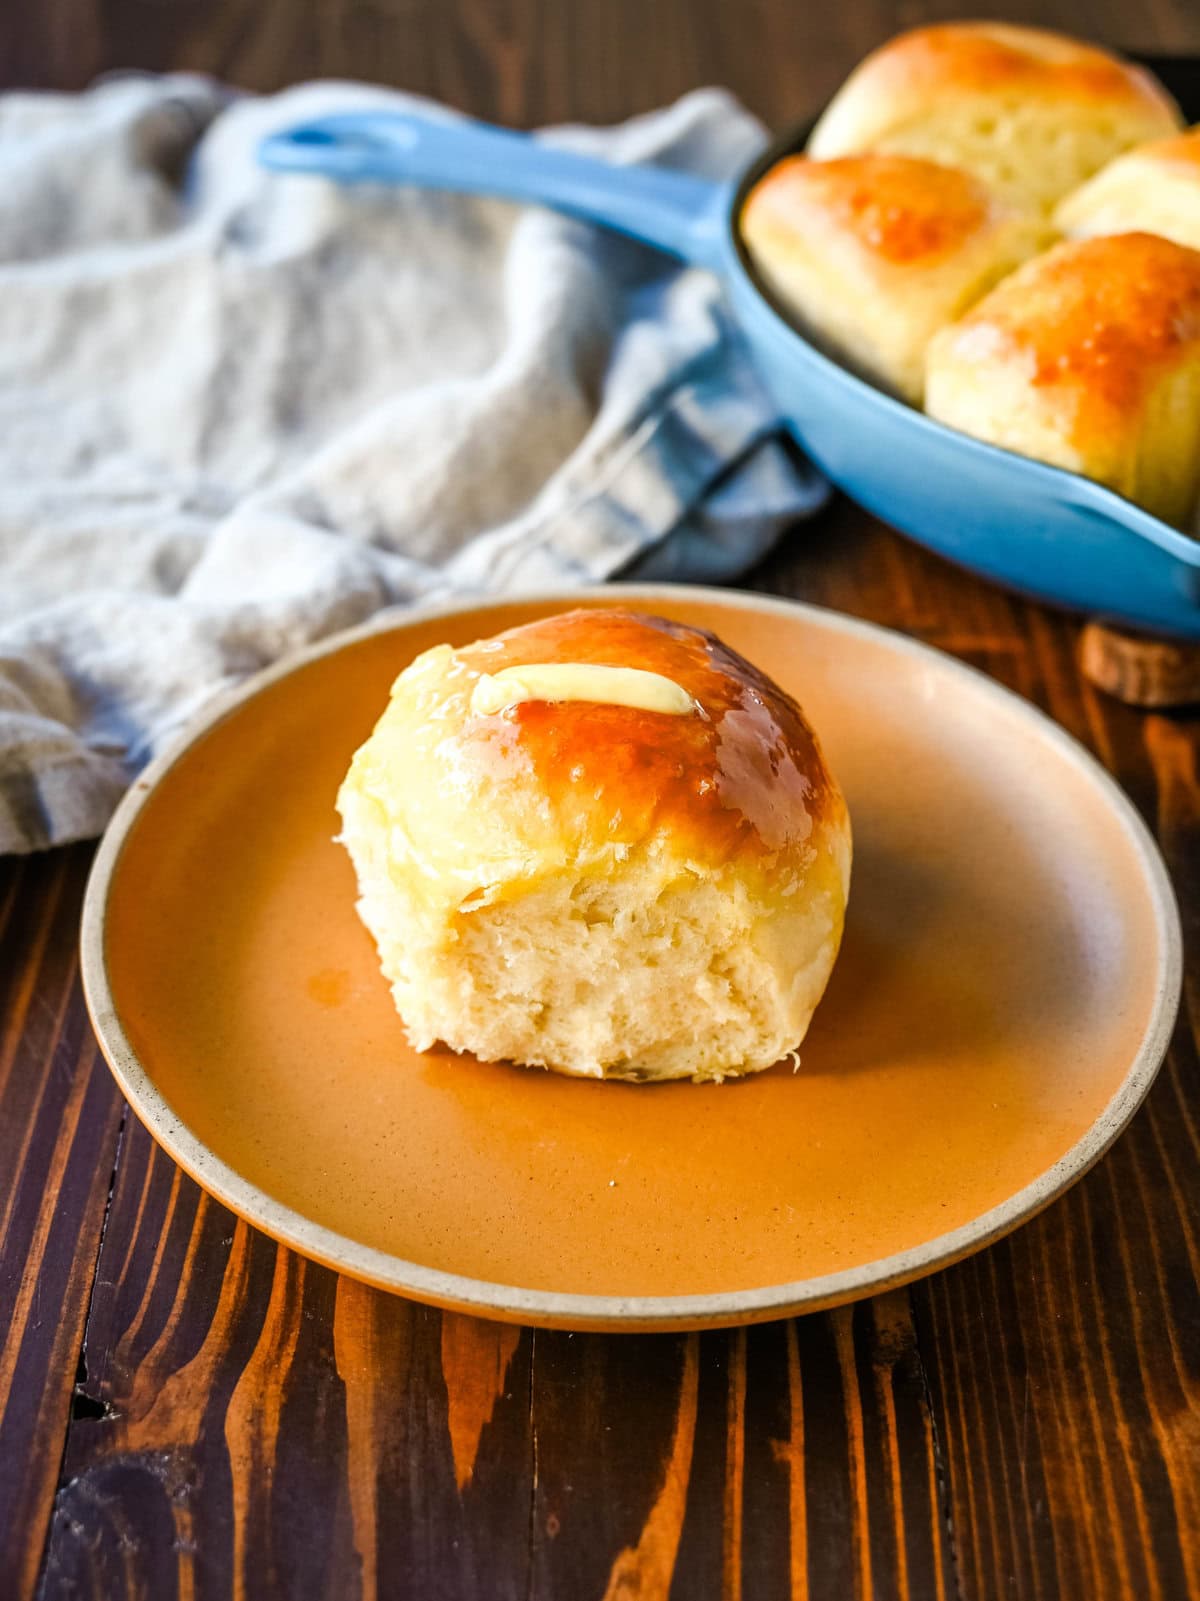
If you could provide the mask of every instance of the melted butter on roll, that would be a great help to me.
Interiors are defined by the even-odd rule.
[[[345,843],[358,874],[360,915],[373,936],[398,1010],[417,1049],[442,1041],[456,1050],[582,1076],[631,1079],[718,1078],[766,1069],[798,1047],[828,979],[840,944],[850,868],[850,830],[844,801],[802,710],[783,689],[711,634],[659,617],[606,607],[556,614],[469,645],[428,649],[400,674],[376,729],[355,756],[338,797]],[[480,715],[476,695],[491,705],[503,688],[504,715]],[[646,697],[635,704],[613,698],[619,685]],[[660,695],[681,711],[664,717]]]
[[[528,701],[598,703],[675,716],[695,714],[699,708],[687,691],[669,677],[643,669],[595,663],[534,663],[503,669],[495,674],[481,674],[472,692],[471,709],[478,715],[493,715]]]

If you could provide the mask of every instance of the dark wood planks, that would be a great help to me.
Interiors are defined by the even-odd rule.
[[[1198,1114],[1196,890],[1200,856],[1200,789],[1196,784],[1200,721],[1103,716],[1101,732],[1135,796],[1155,786],[1150,808],[1188,913],[1187,997],[1169,1057],[1139,1116],[1114,1149],[1074,1191],[1003,1245],[915,1289],[939,1414],[944,1415],[956,1522],[975,1536],[962,1554],[971,1594],[999,1594],[996,1574],[1009,1573],[1009,1595],[1189,1597],[1200,1593],[1200,1126]]]
[[[702,1336],[617,1338],[513,1330],[413,1306],[316,1268],[263,1239],[207,1198],[130,1124],[97,1273],[79,1407],[69,1438],[41,1594],[113,1598],[233,1595],[483,1597],[824,1596],[954,1595],[933,1428],[908,1298],[903,1291],[820,1318]]]
[[[95,1045],[79,991],[76,946],[82,885],[91,853],[85,846],[23,863],[0,861],[0,1593],[30,1594],[35,1582],[63,1452],[83,1330],[120,1127],[121,1101]]]
[[[504,1329],[407,1305],[300,1262],[207,1200],[129,1123],[90,1042],[73,966],[86,848],[0,870],[0,1596],[275,1596],[793,1598],[1180,1598],[1200,1593],[1200,1378],[1197,967],[1170,1061],[1129,1135],[1073,1193],[1007,1242],[926,1283],[823,1317],[702,1337],[609,1339]],[[818,105],[861,52],[901,23],[958,12],[952,0],[924,0],[898,14],[874,0],[839,7],[577,0],[336,0],[266,7],[244,0],[53,0],[0,10],[0,82],[75,87],[109,66],[196,67],[260,89],[318,73],[382,78],[512,123],[625,116],[707,81],[725,83],[776,125]],[[842,503],[803,529],[754,577],[758,587],[848,608],[948,648],[1038,702],[1099,753],[1158,828],[1180,892],[1191,950],[1200,934],[1200,727],[1186,718],[1142,718],[1079,683],[1072,626],[961,575]],[[1200,15],[1189,0],[1161,0],[1137,16],[1107,0],[1088,14],[1094,32],[1134,46],[1200,50]],[[1078,27],[1068,0],[1013,0],[1010,16]]]
[[[703,1335],[622,1339],[538,1333],[535,1343],[533,1418],[538,1468],[534,1523],[534,1596],[659,1597],[680,1601],[711,1595],[767,1601],[774,1597],[939,1596],[954,1594],[930,1417],[907,1295],[901,1291],[827,1316]]]
[[[524,1597],[532,1464],[529,1442],[529,1334],[423,1309],[341,1278],[277,1247],[205,1196],[133,1125],[120,1167],[85,1346],[89,1416],[76,1421],[68,1442],[42,1594],[114,1598],[286,1595],[332,1601],[371,1595]]]
[[[1200,929],[1200,718],[1143,716],[1106,698],[1080,678],[1075,666],[1076,625],[969,582],[931,558],[903,553],[904,582],[886,583],[889,562],[872,559],[874,538],[856,525],[844,550],[821,549],[811,571],[774,559],[771,587],[859,610],[953,650],[1042,705],[1112,768],[1159,835],[1184,911],[1187,960],[1185,1005],[1167,1063],[1134,1124],[1109,1155],[1074,1191],[1010,1240],[911,1289],[948,1478],[948,1506],[964,1596],[1187,1598],[1200,1592],[1200,1065],[1197,1053],[1200,989],[1196,936]],[[864,589],[868,572],[884,582]]]
[[[725,85],[773,125],[798,120],[826,100],[858,57],[905,25],[962,16],[957,0],[916,0],[899,8],[874,0],[838,6],[798,6],[773,0],[733,6],[713,0],[603,0],[454,0],[318,0],[265,6],[253,0],[45,0],[0,9],[0,84],[78,88],[100,72],[120,68],[199,70],[263,92],[308,77],[358,77],[392,83],[446,100],[480,117],[521,125],[566,120],[613,121],[710,83]],[[1200,50],[1200,15],[1190,0],[1158,0],[1136,12],[1114,0],[1095,0],[1084,19],[1075,0],[1010,0],[999,12],[1012,20],[1080,30],[1119,46],[1180,52]]]

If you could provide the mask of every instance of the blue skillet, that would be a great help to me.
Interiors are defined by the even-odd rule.
[[[321,174],[336,180],[413,184],[539,203],[632,236],[664,252],[718,273],[759,371],[789,428],[811,459],[855,500],[920,543],[978,573],[1038,599],[1161,632],[1200,639],[1200,543],[1081,476],[1040,464],[958,434],[855,376],[800,335],[776,308],[756,277],[739,238],[738,219],[745,196],[761,174],[801,142],[796,134],[775,143],[736,182],[720,184],[654,167],[620,167],[548,147],[528,136],[468,122],[443,122],[387,111],[327,116],[269,136],[259,149],[262,163],[277,170]]]

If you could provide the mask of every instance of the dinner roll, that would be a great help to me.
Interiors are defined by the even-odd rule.
[[[1008,271],[1050,240],[1049,230],[1039,216],[995,199],[984,184],[964,172],[909,157],[869,154],[821,162],[794,156],[775,165],[750,193],[741,218],[742,233],[760,275],[805,333],[861,373],[916,404],[922,399],[924,348],[936,329],[957,317]]]
[[[923,27],[900,35],[864,59],[830,104],[810,138],[809,154],[820,159],[873,150],[923,157],[968,170],[1011,197],[1045,209],[1120,152],[1143,141],[1166,136],[1182,125],[1177,106],[1151,74],[1102,50],[1050,31],[990,22],[967,22]]]
[[[1142,145],[1113,161],[1088,182],[1062,199],[1054,217],[1061,233],[1077,238],[1134,231],[1151,232],[1192,248],[1200,248],[1200,127],[1182,134]]]
[[[1096,479],[1166,520],[1181,525],[1188,519],[1200,485],[1200,253],[1150,234],[1132,233],[1061,244],[1017,270],[959,322],[933,337],[927,359],[926,408],[932,417],[978,438]]]
[[[583,1076],[634,1079],[719,1078],[765,1069],[800,1045],[840,946],[852,843],[845,804],[801,709],[783,690],[712,635],[662,618],[614,608],[565,612],[456,649],[443,644],[425,652],[398,676],[382,718],[353,760],[338,797],[344,841],[357,870],[360,915],[373,936],[399,1012],[418,1050],[442,1041],[454,1049]]]

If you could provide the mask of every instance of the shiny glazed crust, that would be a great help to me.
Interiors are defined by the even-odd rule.
[[[936,329],[959,316],[1007,272],[1049,241],[1051,234],[1039,215],[1003,203],[972,175],[929,161],[900,156],[868,154],[820,161],[795,156],[774,166],[750,193],[741,220],[744,238],[761,275],[805,332],[867,376],[917,404],[922,397],[924,348]]]
[[[929,345],[926,409],[943,423],[1100,480],[1172,522],[1183,522],[1194,502],[1200,470],[1200,253],[1151,234],[1131,233],[1062,244],[1025,265],[995,289],[959,323],[942,331]]]
[[[934,25],[902,34],[867,57],[845,83],[820,120],[808,146],[811,156],[825,158],[873,149],[930,157],[973,170],[997,187],[1043,204],[1052,203],[1121,151],[1146,140],[1164,137],[1180,127],[1182,119],[1173,100],[1151,74],[1105,51],[1053,32],[998,23],[977,22]]]
[[[427,892],[459,903],[502,895],[505,885],[529,884],[548,872],[586,868],[654,838],[664,841],[674,857],[707,870],[729,863],[779,872],[790,859],[798,870],[811,858],[814,832],[826,822],[843,823],[845,806],[800,708],[764,675],[709,634],[672,622],[616,609],[570,611],[453,651],[447,645],[426,653],[401,676],[373,738],[357,755],[347,782],[386,806],[424,870]],[[481,674],[535,662],[587,662],[644,668],[675,680],[700,703],[701,715],[679,717],[602,704],[526,702],[492,716],[473,715],[470,691]]]
[[[934,265],[985,231],[998,210],[987,190],[967,174],[925,160],[869,154],[821,161],[795,156],[779,162],[757,183],[747,202],[742,221],[749,236],[775,226],[781,239],[799,245],[806,225],[813,223],[846,239],[865,255],[891,267]]]
[[[1050,96],[1085,106],[1142,111],[1151,116],[1177,117],[1176,104],[1151,74],[1105,50],[1054,31],[997,22],[980,21],[929,25],[902,33],[868,55],[851,76],[822,121],[826,121],[839,101],[844,108],[854,99],[864,105],[872,96],[887,95],[889,104],[878,109],[878,119],[892,121],[902,106],[918,106],[927,96],[947,89],[984,94],[1001,91]]]
[[[865,57],[826,110],[812,137],[811,150],[816,157],[839,153],[849,138],[860,148],[928,106],[931,100],[946,94],[1035,97],[1083,109],[1111,111],[1144,120],[1160,132],[1181,124],[1177,104],[1150,73],[1097,47],[1048,30],[989,22],[936,24],[902,33]]]
[[[690,1077],[709,1080],[765,1069],[799,1047],[829,976],[840,944],[850,871],[851,834],[844,804],[800,709],[781,689],[711,635],[661,618],[615,609],[569,611],[456,650],[445,644],[423,653],[395,682],[390,705],[352,764],[338,798],[345,844],[356,866],[360,916],[372,934],[411,1042],[420,1050],[440,1041],[485,1060],[508,1060],[576,1075],[644,1080]],[[472,710],[475,686],[505,669],[549,665],[629,667],[658,674],[688,693],[696,709],[679,713],[579,699],[518,701],[499,710]],[[569,676],[584,694],[602,686],[583,671]]]

